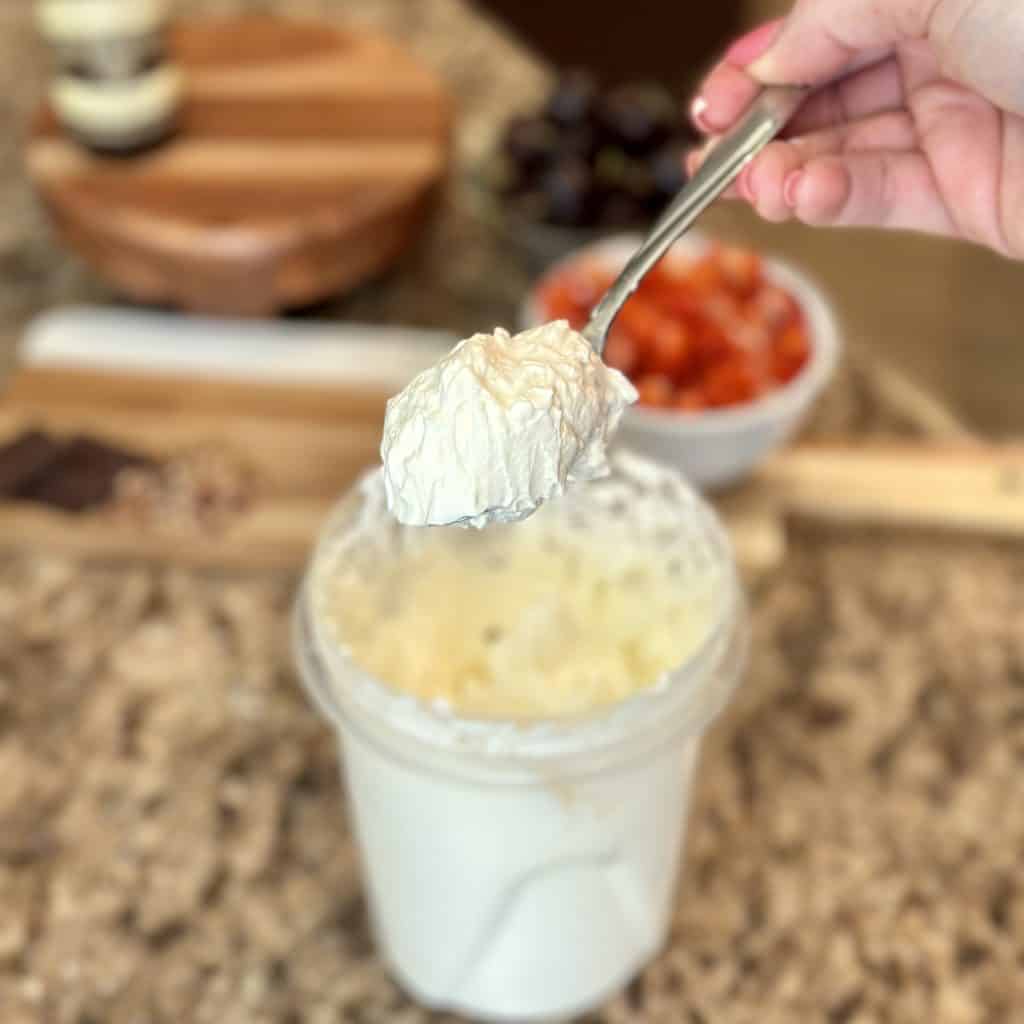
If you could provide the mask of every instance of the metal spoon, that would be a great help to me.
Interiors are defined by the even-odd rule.
[[[635,291],[643,278],[673,244],[694,222],[698,217],[738,176],[746,164],[778,134],[803,102],[809,92],[807,88],[786,86],[765,88],[739,124],[719,140],[700,167],[662,215],[593,311],[582,333],[598,353],[602,353],[612,324],[623,305]]]

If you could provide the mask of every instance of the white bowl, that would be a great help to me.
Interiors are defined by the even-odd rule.
[[[755,401],[734,407],[690,412],[633,406],[626,411],[616,442],[679,468],[698,487],[714,490],[737,482],[790,439],[800,426],[837,365],[841,344],[835,315],[819,288],[800,273],[779,260],[763,258],[765,278],[793,295],[805,313],[811,351],[807,364],[791,382]],[[617,273],[640,243],[640,236],[620,235],[584,247],[552,266],[531,291],[520,311],[521,327],[534,327],[544,320],[536,299],[539,285],[576,260],[588,259]],[[711,243],[691,232],[670,250],[691,258],[698,256]]]

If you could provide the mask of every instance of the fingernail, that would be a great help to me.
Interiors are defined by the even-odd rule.
[[[783,197],[786,204],[790,209],[795,209],[797,202],[797,194],[802,180],[804,176],[804,170],[796,170],[789,173],[785,179],[783,185]]]
[[[741,67],[745,67],[765,53],[774,41],[778,34],[782,24],[782,19],[775,19],[760,26],[735,41],[726,52],[725,58],[729,63]]]
[[[708,105],[707,100],[702,96],[697,96],[693,101],[690,108],[690,115],[693,122],[701,131],[707,134],[713,131],[712,127],[708,122],[706,116]]]

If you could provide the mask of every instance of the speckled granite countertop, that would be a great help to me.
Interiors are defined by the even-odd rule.
[[[1015,546],[916,534],[795,529],[787,563],[753,593],[755,642],[750,676],[707,743],[670,947],[597,1021],[685,1024],[1010,1023],[1024,1005],[1024,799],[1024,551]],[[410,1004],[386,976],[371,950],[352,843],[343,818],[333,741],[299,693],[289,659],[286,620],[294,579],[213,576],[135,568],[89,568],[26,554],[0,560],[0,1018],[7,1024],[269,1024],[440,1021]],[[469,326],[508,315],[517,277],[495,273],[501,250],[464,209],[457,189],[434,236],[399,276],[345,304],[344,314]],[[519,93],[542,87],[544,74],[449,0],[366,3],[358,11],[407,35],[471,97],[461,145],[465,156],[484,144],[497,87],[477,82],[464,53],[498,52]],[[13,338],[29,313],[59,300],[103,297],[96,285],[54,249],[17,174],[13,144],[5,140],[0,165],[0,328]],[[854,359],[823,403],[813,430],[828,435],[921,435],[943,423],[908,406],[881,378]],[[24,10],[0,8],[0,101],[24,113],[27,83],[38,79]],[[289,5],[337,12],[345,4]]]

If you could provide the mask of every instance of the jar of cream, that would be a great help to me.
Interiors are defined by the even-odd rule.
[[[54,49],[58,69],[49,93],[56,115],[68,131],[85,144],[100,151],[119,153],[135,151],[163,140],[173,132],[182,96],[182,77],[179,69],[169,60],[166,48],[166,31],[169,14],[167,0],[38,0],[37,19],[42,34]]]

